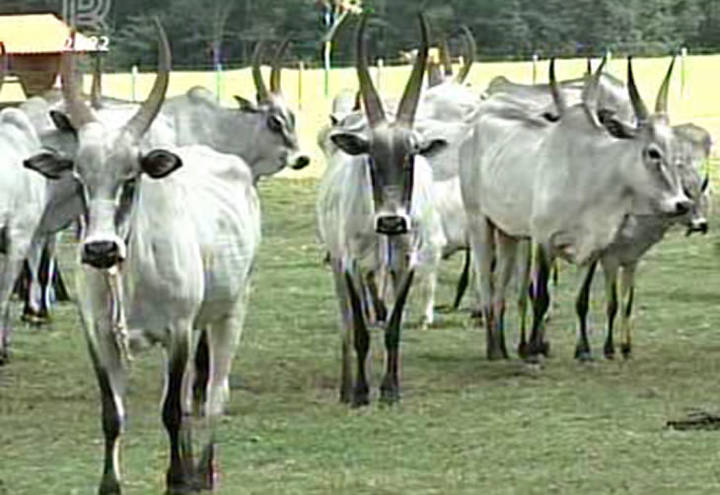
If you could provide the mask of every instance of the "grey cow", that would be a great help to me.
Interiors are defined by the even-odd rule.
[[[98,120],[81,100],[73,86],[68,62],[63,65],[63,88],[69,113],[67,123],[77,130],[77,153],[71,158],[50,151],[26,160],[26,166],[56,180],[69,174],[77,184],[76,192],[83,204],[82,227],[77,285],[81,319],[101,394],[105,455],[99,494],[120,494],[119,438],[124,427],[130,334],[136,331],[163,345],[167,358],[166,380],[161,416],[170,441],[170,465],[166,475],[167,493],[176,494],[212,488],[215,482],[215,426],[229,395],[228,376],[246,311],[249,276],[260,237],[259,204],[250,168],[238,158],[201,146],[145,150],[141,139],[156,118],[166,93],[170,74],[170,48],[161,26],[157,23],[161,44],[159,73],[148,99],[127,123],[118,128]],[[205,393],[191,399],[194,329],[206,332],[209,351],[208,368],[194,370]],[[190,413],[204,413],[209,429],[200,459],[196,464],[192,456]]]

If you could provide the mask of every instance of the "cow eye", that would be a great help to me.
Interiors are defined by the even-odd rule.
[[[659,150],[655,148],[649,148],[647,152],[648,157],[652,160],[655,161],[661,160],[662,156]]]
[[[280,133],[282,132],[283,124],[279,117],[273,115],[273,116],[268,117],[267,122],[268,128],[272,131],[276,133]]]

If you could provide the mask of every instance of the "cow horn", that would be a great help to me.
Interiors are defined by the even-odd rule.
[[[265,44],[264,40],[260,40],[256,46],[253,54],[252,63],[252,75],[256,90],[257,100],[259,102],[267,101],[269,98],[269,94],[262,75],[260,67],[261,61],[264,51]]]
[[[631,101],[638,124],[640,125],[647,121],[649,113],[640,95],[635,82],[632,66],[632,56],[628,56],[628,90]]]
[[[428,37],[428,26],[423,13],[418,14],[421,31],[421,45],[419,50],[409,79],[398,107],[396,121],[405,125],[408,127],[412,127],[420,96],[422,85],[423,74],[426,68],[429,48]]]
[[[470,71],[475,60],[477,47],[473,34],[467,26],[460,26],[465,36],[463,44],[465,48],[464,61],[463,67],[460,70],[456,78],[456,82],[460,84],[464,83]]]
[[[439,53],[440,61],[443,67],[444,76],[452,76],[452,64],[450,56],[450,51],[447,38],[443,37],[439,44]]]
[[[603,57],[603,58],[595,73],[586,79],[586,83],[584,85],[582,97],[583,104],[587,117],[595,127],[599,128],[603,128],[603,127],[598,118],[598,102],[600,78],[607,61],[607,57]]]
[[[556,77],[555,68],[555,56],[550,59],[549,73],[550,87],[552,97],[558,113],[561,118],[565,113],[567,108],[567,104],[563,95],[558,85]]]
[[[74,52],[69,51],[62,54],[61,62],[61,75],[62,91],[69,115],[71,121],[75,129],[79,129],[88,124],[97,120],[90,109],[80,97],[80,90],[77,85],[77,81],[74,75]]]
[[[379,96],[373,83],[369,73],[366,46],[364,38],[368,15],[364,14],[361,20],[357,31],[356,42],[357,73],[359,82],[360,90],[369,124],[373,127],[385,120],[385,113]]]
[[[667,114],[668,104],[669,83],[670,83],[672,73],[676,58],[677,57],[673,56],[669,67],[662,84],[659,90],[658,95],[656,101],[656,105],[655,112],[661,114]]]
[[[276,52],[273,60],[270,78],[270,89],[271,93],[278,95],[282,93],[281,88],[281,79],[282,61],[289,46],[290,42],[290,37],[284,39]]]
[[[96,110],[101,108],[102,84],[102,62],[101,55],[97,53],[96,57],[95,64],[92,81],[91,94],[90,99],[91,103],[91,107]]]
[[[159,59],[158,64],[158,73],[149,96],[138,111],[127,124],[125,128],[133,135],[138,138],[144,135],[150,127],[160,110],[165,98],[169,82],[171,67],[171,54],[169,42],[165,32],[158,18],[155,16],[154,21],[159,40],[158,55]]]

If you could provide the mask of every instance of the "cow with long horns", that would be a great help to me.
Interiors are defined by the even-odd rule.
[[[76,192],[83,207],[77,288],[81,318],[101,394],[103,431],[105,436],[105,459],[99,494],[121,493],[118,452],[120,435],[124,426],[130,335],[135,331],[163,345],[167,356],[166,383],[162,407],[162,419],[170,440],[170,465],[166,476],[167,493],[176,494],[212,488],[215,481],[215,426],[229,395],[228,376],[244,318],[251,267],[260,237],[259,205],[250,170],[238,157],[224,155],[201,145],[169,149],[144,149],[141,139],[151,126],[165,98],[170,75],[170,48],[162,27],[156,22],[160,42],[159,71],[149,97],[135,115],[119,129],[98,120],[91,109],[80,99],[72,79],[69,55],[65,56],[62,73],[63,90],[69,114],[64,124],[77,130],[77,153],[71,157],[48,151],[27,160],[25,166],[56,180],[69,175],[76,183]],[[208,369],[196,369],[196,384],[205,389],[200,404],[191,401],[193,329],[206,332],[209,350]],[[193,459],[189,418],[191,406],[196,414],[203,412],[208,423],[209,434],[197,465]]]
[[[393,121],[389,121],[369,74],[364,35],[368,18],[364,16],[359,25],[356,39],[357,71],[368,128],[366,132],[334,129],[330,137],[341,152],[334,155],[334,159],[342,161],[328,167],[322,182],[317,206],[320,230],[330,257],[342,321],[342,357],[340,399],[358,406],[369,403],[367,366],[370,338],[363,309],[365,302],[362,281],[368,270],[386,271],[392,280],[394,300],[385,328],[386,370],[380,389],[381,399],[387,403],[399,400],[400,337],[404,308],[415,273],[419,241],[436,242],[428,231],[438,232],[437,216],[433,209],[430,191],[432,173],[424,157],[445,146],[443,141],[422,138],[413,128],[428,52],[427,27],[424,17],[420,15],[422,44]],[[357,371],[354,381],[350,353],[353,345],[356,353]]]
[[[580,265],[591,263],[611,244],[627,215],[649,213],[670,216],[686,214],[693,204],[682,190],[677,169],[672,159],[675,141],[666,116],[669,70],[659,92],[658,114],[650,116],[639,98],[630,65],[628,91],[639,123],[632,133],[612,132],[598,120],[598,86],[604,62],[586,84],[580,104],[568,106],[556,82],[553,59],[550,68],[550,86],[558,118],[518,114],[513,116],[502,105],[499,112],[487,112],[477,121],[474,140],[463,149],[469,159],[461,161],[461,181],[463,198],[470,226],[473,255],[480,278],[480,286],[487,329],[487,352],[490,359],[507,357],[504,336],[505,292],[513,270],[519,241],[531,239],[537,244],[532,333],[528,343],[522,333],[519,352],[533,361],[549,350],[544,335],[544,318],[549,302],[547,282],[550,261],[557,255]],[[520,297],[527,295],[527,282],[522,282]],[[494,280],[492,267],[495,258],[497,275]]]

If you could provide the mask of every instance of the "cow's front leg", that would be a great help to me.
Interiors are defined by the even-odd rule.
[[[386,403],[393,403],[398,401],[400,397],[399,377],[398,377],[400,358],[399,346],[400,340],[403,312],[414,276],[414,270],[410,270],[402,280],[398,291],[396,300],[385,333],[386,361],[386,373],[382,382],[380,390],[381,394],[381,400]]]

